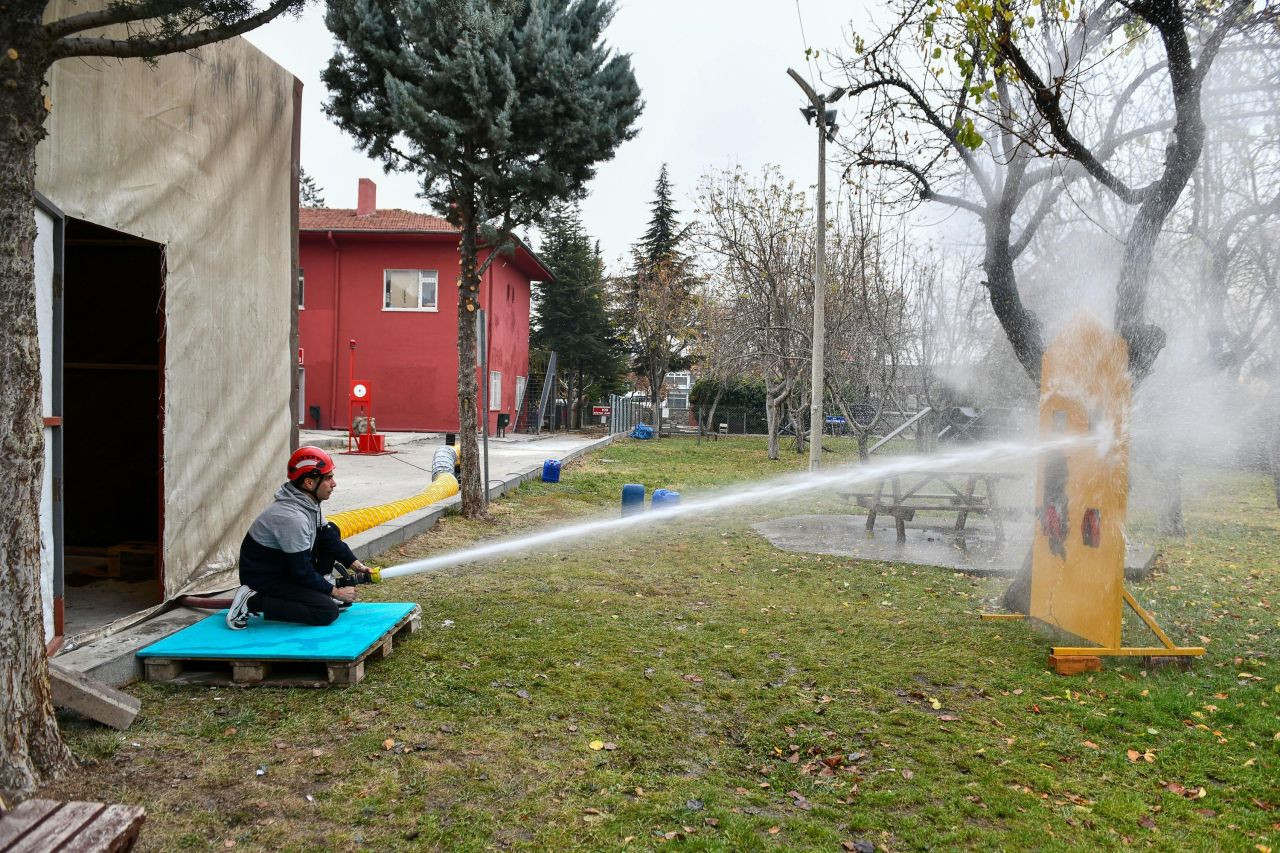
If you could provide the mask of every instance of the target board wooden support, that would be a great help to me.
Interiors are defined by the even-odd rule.
[[[1048,347],[1042,360],[1040,430],[1042,440],[1094,432],[1101,440],[1049,452],[1041,459],[1036,489],[1036,518],[1033,543],[1030,616],[1096,646],[1054,646],[1051,659],[1108,656],[1199,656],[1204,648],[1176,646],[1124,586],[1125,524],[1127,507],[1129,419],[1131,398],[1126,341],[1088,314],[1080,314]],[[1122,639],[1124,608],[1128,604],[1160,641],[1160,646],[1125,646]]]

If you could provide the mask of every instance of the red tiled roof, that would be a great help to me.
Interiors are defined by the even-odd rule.
[[[399,209],[379,209],[369,216],[357,216],[356,209],[336,209],[300,207],[299,212],[299,229],[303,231],[344,231],[458,233],[457,229],[441,217]]]

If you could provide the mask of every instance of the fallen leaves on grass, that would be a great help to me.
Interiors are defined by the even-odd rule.
[[[1147,763],[1154,763],[1156,760],[1156,755],[1153,751],[1149,750],[1142,752],[1135,749],[1129,749],[1125,752],[1129,762],[1135,763],[1141,760]]]
[[[1204,798],[1207,794],[1206,789],[1200,786],[1193,786],[1189,787],[1175,781],[1162,783],[1162,787],[1174,794],[1185,797],[1189,799],[1199,799]]]

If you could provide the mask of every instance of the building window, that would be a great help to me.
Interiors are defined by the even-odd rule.
[[[305,284],[304,269],[299,266],[297,277],[298,301],[298,309],[305,309],[304,300]]]
[[[518,412],[523,406],[527,383],[527,377],[517,375],[516,380],[515,408]]]
[[[501,409],[502,389],[502,376],[501,372],[495,371],[491,371],[489,377],[489,407],[490,411],[495,411]]]
[[[393,311],[437,311],[438,272],[434,270],[390,270],[385,270],[384,310]]]

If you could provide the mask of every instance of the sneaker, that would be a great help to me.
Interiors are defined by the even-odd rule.
[[[236,591],[226,615],[226,624],[233,630],[240,630],[246,627],[250,613],[248,605],[250,599],[256,592],[249,587],[242,584]]]

